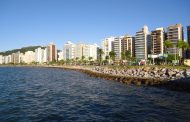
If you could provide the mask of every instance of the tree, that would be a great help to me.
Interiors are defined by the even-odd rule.
[[[90,62],[93,58],[94,57],[88,57],[88,58]]]
[[[172,48],[174,46],[172,41],[171,40],[167,40],[164,42],[164,46],[167,48]]]
[[[102,56],[104,53],[102,49],[98,49],[99,62],[101,65],[102,61]]]
[[[182,57],[180,57],[180,63],[183,62],[184,52],[184,50],[189,48],[189,44],[183,40],[179,40],[177,44],[178,49],[181,49],[182,51]],[[182,59],[182,60],[181,61],[181,59]]]
[[[121,54],[121,58],[122,60],[126,60],[126,55],[124,51],[122,51]]]
[[[166,53],[168,49],[168,48],[172,48],[174,45],[172,41],[170,40],[166,40],[165,42],[164,40],[165,51],[165,55]],[[165,61],[166,63],[166,59],[167,59],[165,56]]]
[[[85,59],[85,56],[83,56],[81,57],[82,61]]]
[[[114,62],[116,54],[114,51],[110,51],[109,54],[110,57]]]
[[[131,56],[131,53],[128,49],[125,53],[126,58],[130,60]]]

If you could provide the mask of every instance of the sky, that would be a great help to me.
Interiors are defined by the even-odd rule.
[[[163,27],[165,28],[170,25],[180,23],[184,26],[185,40],[186,38],[186,26],[190,25],[190,0],[0,0],[0,51],[4,51],[29,46],[41,45],[44,46],[52,42],[53,42],[57,45],[58,49],[62,49],[64,44],[68,41],[72,41],[74,43],[80,43],[95,44],[101,45],[102,40],[107,37],[114,36],[121,36],[127,34],[134,35],[138,31],[145,25],[149,26],[149,31],[151,31],[158,27]]]

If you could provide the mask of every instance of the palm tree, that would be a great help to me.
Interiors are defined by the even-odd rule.
[[[110,51],[109,54],[109,55],[113,62],[115,59],[116,53],[114,51]]]
[[[174,46],[172,41],[170,40],[166,40],[164,43],[165,47],[168,48],[172,48]]]
[[[121,53],[121,58],[122,60],[126,60],[126,54],[123,50]]]
[[[180,62],[181,64],[181,61],[184,62],[181,60],[184,56],[184,50],[189,48],[189,44],[183,40],[179,40],[177,44],[178,49],[181,49],[182,51],[182,57],[180,57]]]
[[[83,56],[81,57],[82,61],[85,59],[85,56]]]
[[[104,53],[102,49],[98,49],[99,62],[101,65],[102,61],[102,56]]]
[[[165,42],[164,40],[165,51],[165,55],[166,53],[168,49],[168,48],[172,48],[174,45],[172,41],[170,40],[166,40]],[[165,58],[165,63],[166,61],[166,56]]]
[[[94,57],[88,57],[88,58],[90,62],[93,58]]]

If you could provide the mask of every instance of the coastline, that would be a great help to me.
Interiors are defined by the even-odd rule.
[[[102,78],[107,80],[111,80],[119,82],[130,85],[145,86],[152,86],[156,87],[165,88],[178,91],[183,91],[190,92],[190,69],[186,70],[188,69],[176,70],[178,69],[157,68],[144,67],[133,69],[128,69],[124,74],[117,73],[115,74],[114,75],[115,71],[121,72],[125,69],[114,69],[105,67],[97,66],[85,66],[57,65],[10,65],[6,66],[0,66],[1,67],[27,67],[54,68],[58,68],[66,70],[72,70],[81,72],[86,74],[92,77],[98,78]],[[156,74],[153,75],[159,75],[155,73],[160,72],[162,77],[157,77],[159,76],[153,77],[144,77],[143,74],[140,78],[138,75],[133,76],[132,74],[127,75],[123,75],[126,73],[129,73],[130,70],[136,70],[140,72],[140,74],[153,72]],[[114,73],[110,73],[109,71],[113,71]],[[164,76],[163,74],[169,74]],[[179,75],[182,75],[182,74],[184,75],[179,77]],[[176,73],[173,72],[177,71],[176,72]],[[175,74],[175,78],[174,76]]]

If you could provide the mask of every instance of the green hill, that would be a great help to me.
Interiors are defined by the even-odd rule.
[[[22,53],[25,53],[27,51],[36,51],[34,50],[38,48],[42,46],[27,46],[29,47],[24,47],[20,49],[16,49],[10,50],[4,52],[0,52],[0,55],[6,56],[7,55],[11,55],[9,54],[15,53],[19,51]],[[42,48],[44,48],[43,46]]]

